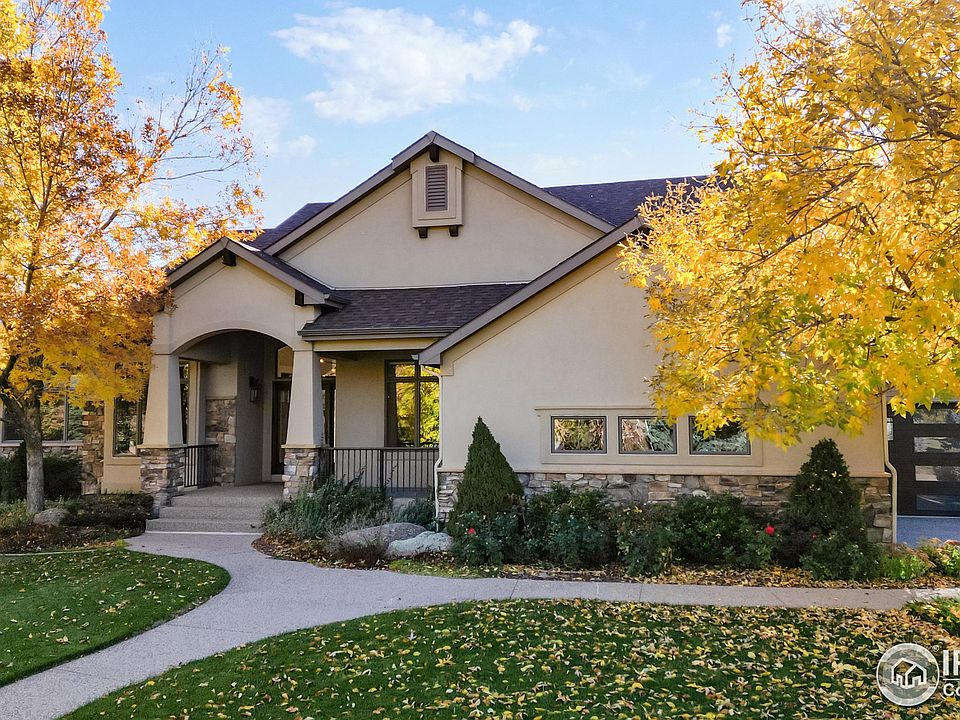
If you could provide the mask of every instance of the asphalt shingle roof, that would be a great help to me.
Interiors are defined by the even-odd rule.
[[[636,208],[644,202],[648,197],[665,195],[667,183],[678,183],[682,181],[693,183],[699,180],[701,176],[691,176],[578,185],[547,187],[543,189],[547,192],[615,226],[619,225],[636,215]]]
[[[328,207],[332,203],[324,202],[315,202],[306,204],[274,228],[265,230],[253,240],[245,243],[259,250],[265,249],[285,235],[311,219]]]
[[[302,328],[301,334],[306,336],[346,334],[379,331],[426,330],[445,334],[467,323],[523,287],[523,283],[436,287],[356,290],[337,290],[337,295],[349,299],[349,304],[341,310],[322,315]]]

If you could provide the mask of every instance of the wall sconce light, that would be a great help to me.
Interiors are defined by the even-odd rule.
[[[249,398],[251,403],[257,403],[260,398],[262,387],[260,380],[253,376],[249,376]]]

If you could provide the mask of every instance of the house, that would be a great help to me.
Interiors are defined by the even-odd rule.
[[[621,502],[660,501],[701,490],[733,492],[758,505],[777,506],[813,442],[830,432],[817,432],[785,451],[730,427],[713,438],[700,437],[688,416],[671,425],[657,418],[646,380],[658,362],[640,291],[628,285],[617,269],[617,243],[640,226],[634,210],[647,196],[664,192],[665,179],[546,188],[529,183],[433,131],[395,156],[385,167],[333,203],[309,203],[284,222],[246,244],[222,239],[169,273],[169,302],[155,318],[154,359],[145,398],[139,402],[110,401],[88,424],[104,436],[87,442],[90,466],[106,491],[143,488],[163,502],[181,486],[211,482],[229,486],[281,482],[287,495],[331,472],[406,495],[437,492],[441,513],[450,509],[476,417],[483,416],[530,493],[557,483],[600,488]],[[887,455],[888,424],[880,400],[861,437],[836,436],[864,495],[875,539],[892,540],[893,513]],[[903,446],[900,460],[921,468],[914,446]],[[930,425],[942,435],[947,424]]]

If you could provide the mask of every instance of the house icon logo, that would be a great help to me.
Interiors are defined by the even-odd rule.
[[[940,678],[939,666],[933,655],[924,647],[911,643],[902,643],[892,647],[885,652],[879,661],[876,672],[878,687],[886,699],[900,706],[909,707],[918,705],[929,699],[937,690]]]

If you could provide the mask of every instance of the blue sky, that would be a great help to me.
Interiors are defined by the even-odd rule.
[[[715,158],[687,127],[696,121],[690,109],[707,109],[716,89],[715,75],[733,56],[751,53],[752,35],[738,0],[678,0],[551,3],[525,0],[471,4],[435,2],[335,3],[312,0],[170,0],[166,1],[114,0],[104,25],[127,94],[138,97],[183,75],[193,52],[200,45],[229,47],[232,79],[245,97],[245,119],[258,151],[266,226],[274,225],[307,201],[333,200],[388,163],[390,157],[432,128],[540,186],[695,174],[707,171]]]

